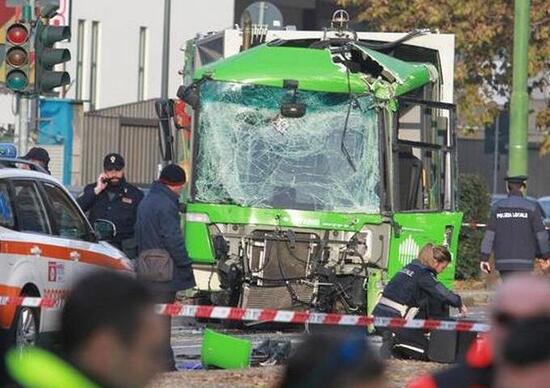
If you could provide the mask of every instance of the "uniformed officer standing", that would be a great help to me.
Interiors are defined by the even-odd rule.
[[[125,162],[122,156],[116,153],[110,153],[104,157],[104,172],[99,175],[96,183],[92,183],[86,186],[83,193],[76,201],[87,214],[91,224],[100,218],[113,222],[116,227],[116,234],[112,243],[127,254],[131,258],[135,258],[137,254],[137,243],[134,237],[134,229],[138,206],[144,195],[139,189],[126,181],[124,173]]]
[[[481,260],[480,267],[482,271],[488,273],[492,271],[488,260],[490,255],[494,251],[496,268],[503,279],[514,272],[529,272],[533,270],[535,257],[539,255],[547,264],[550,257],[550,251],[547,233],[543,223],[543,218],[540,207],[537,203],[524,198],[527,176],[514,176],[506,178],[507,184],[508,197],[496,203],[491,212],[490,218],[481,247]]]

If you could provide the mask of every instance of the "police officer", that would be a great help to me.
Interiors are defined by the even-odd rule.
[[[462,314],[466,314],[467,310],[463,304],[460,296],[450,291],[436,279],[437,274],[441,273],[451,261],[451,256],[446,247],[431,244],[427,244],[421,250],[418,257],[396,274],[386,286],[380,299],[373,312],[373,316],[404,318],[410,319],[415,318],[424,319],[431,318],[444,319],[449,317],[449,305],[458,308]],[[428,347],[428,340],[422,330],[382,328],[376,328],[383,337],[383,344],[381,350],[382,357],[389,358],[392,354],[410,358],[425,360]]]
[[[116,227],[116,234],[112,243],[127,254],[131,258],[135,258],[137,254],[137,243],[134,237],[134,229],[138,206],[144,195],[139,189],[126,181],[124,173],[125,162],[122,156],[116,153],[110,153],[104,157],[104,171],[99,175],[96,183],[92,183],[86,186],[83,193],[76,201],[87,214],[91,224],[100,218],[113,222]]]
[[[30,161],[38,165],[44,169],[47,173],[51,175],[49,168],[49,164],[50,160],[49,153],[44,148],[40,147],[32,147],[24,157],[23,155],[23,159]],[[23,164],[21,168],[25,169],[38,170],[34,166],[30,165]]]
[[[494,250],[495,266],[503,279],[512,274],[518,272],[529,272],[533,270],[535,257],[539,255],[548,263],[550,256],[550,250],[547,233],[544,226],[540,206],[536,203],[524,198],[527,176],[511,176],[506,178],[508,197],[498,202],[494,205],[481,247],[481,260],[480,267],[483,272],[489,273],[492,269],[489,263],[489,257]]]

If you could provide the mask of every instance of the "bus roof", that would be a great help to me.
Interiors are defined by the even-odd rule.
[[[348,76],[345,67],[333,60],[334,54],[328,49],[280,46],[269,44],[265,44],[198,68],[194,75],[194,79],[199,79],[206,75],[217,81],[221,81],[279,87],[283,87],[283,80],[295,80],[299,82],[299,89],[313,91],[343,93],[348,93]],[[373,93],[384,100],[407,93],[437,79],[437,71],[432,64],[407,62],[362,46],[355,42],[350,44],[351,49],[356,51],[364,63],[359,72],[349,72],[349,87],[352,93]]]

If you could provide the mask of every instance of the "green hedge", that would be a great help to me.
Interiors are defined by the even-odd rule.
[[[484,180],[480,176],[472,174],[460,174],[458,182],[459,191],[458,205],[458,209],[464,213],[463,223],[486,223],[490,210],[490,195]],[[479,261],[480,255],[479,250],[484,233],[484,229],[472,229],[468,227],[463,227],[460,234],[458,251],[457,266],[455,278],[461,280],[478,277],[479,275]]]

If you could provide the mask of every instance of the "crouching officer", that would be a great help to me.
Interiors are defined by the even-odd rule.
[[[431,318],[442,319],[449,318],[449,305],[458,308],[462,314],[466,314],[467,310],[463,304],[460,296],[450,291],[436,279],[437,274],[441,273],[451,261],[451,255],[445,246],[426,244],[419,253],[419,258],[414,260],[394,276],[384,289],[382,296],[373,312],[373,316],[412,319],[412,318],[425,319]],[[381,350],[381,356],[388,359],[392,354],[401,357],[425,360],[429,342],[422,329],[408,329],[376,328],[383,337],[383,344]]]
[[[113,222],[116,227],[116,234],[112,243],[126,253],[128,257],[133,258],[137,257],[137,243],[133,233],[136,220],[138,206],[144,195],[139,189],[126,181],[124,171],[125,163],[123,157],[115,152],[105,156],[103,165],[105,170],[99,175],[96,183],[92,183],[86,186],[82,195],[76,200],[87,216],[92,225],[96,220],[101,219]]]
[[[487,273],[491,272],[491,267],[488,260],[490,255],[494,250],[496,268],[503,279],[511,274],[519,272],[533,272],[535,256],[539,256],[548,263],[550,259],[550,250],[547,233],[544,226],[542,213],[539,204],[524,198],[527,176],[506,177],[508,197],[496,203],[491,212],[490,218],[481,247],[481,261],[480,266],[481,270]]]

